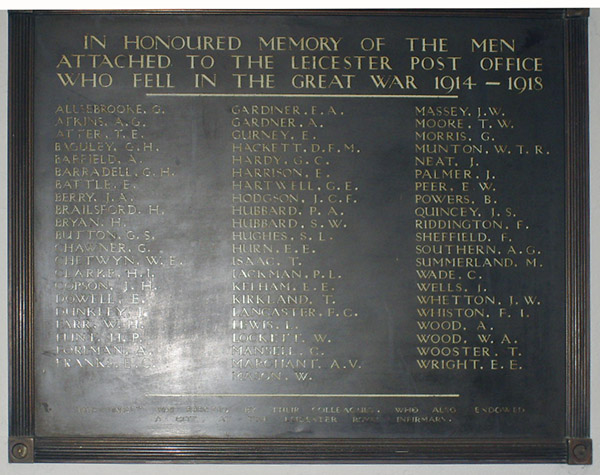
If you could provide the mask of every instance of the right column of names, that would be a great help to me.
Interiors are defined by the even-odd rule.
[[[523,285],[522,269],[526,269],[529,276],[538,276],[544,264],[543,250],[533,244],[535,231],[520,210],[521,201],[512,197],[506,177],[498,184],[498,173],[516,173],[521,164],[544,160],[550,153],[543,144],[529,143],[520,139],[518,117],[501,106],[418,106],[414,107],[415,135],[415,154],[414,159],[415,191],[414,222],[416,241],[416,350],[418,368],[425,370],[456,371],[523,371],[527,348],[523,344],[528,320],[538,317],[545,307],[530,285]]]

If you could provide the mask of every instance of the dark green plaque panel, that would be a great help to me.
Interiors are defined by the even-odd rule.
[[[590,463],[588,366],[587,129],[587,11],[572,10],[400,12],[402,11],[269,12],[11,13],[11,31],[11,437],[10,456],[12,461],[385,461],[394,462],[509,461]]]

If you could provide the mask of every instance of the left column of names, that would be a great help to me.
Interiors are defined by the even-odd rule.
[[[159,197],[152,193],[159,181],[171,178],[175,172],[159,165],[160,143],[144,136],[147,124],[164,116],[164,109],[157,105],[118,103],[64,103],[56,104],[53,117],[54,132],[53,156],[54,190],[54,281],[56,365],[60,368],[128,369],[153,366],[154,355],[146,346],[145,332],[149,317],[146,303],[156,295],[157,286],[155,269],[174,264],[172,256],[163,256],[151,228],[164,222],[164,210]]]

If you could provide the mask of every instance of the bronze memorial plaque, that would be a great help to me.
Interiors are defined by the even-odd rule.
[[[592,463],[589,430],[587,10],[454,11],[10,12],[10,274],[11,400],[9,456],[13,462],[149,461],[516,462]]]

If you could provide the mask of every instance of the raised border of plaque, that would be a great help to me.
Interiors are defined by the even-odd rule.
[[[442,463],[552,463],[591,464],[592,448],[590,437],[590,401],[589,266],[588,136],[587,9],[519,10],[420,10],[398,11],[373,10],[305,11],[276,11],[281,15],[343,14],[368,16],[374,18],[391,13],[412,16],[455,16],[521,18],[558,18],[564,21],[565,78],[566,192],[564,207],[566,218],[566,290],[566,373],[565,386],[567,403],[564,440],[547,440],[519,438],[470,439],[462,437],[394,439],[322,438],[298,439],[262,438],[138,437],[36,437],[34,345],[35,316],[33,279],[36,251],[33,241],[33,199],[36,189],[33,179],[33,131],[36,125],[33,109],[34,55],[34,17],[39,14],[72,15],[121,14],[126,12],[9,12],[9,298],[10,379],[9,458],[11,462],[249,462]],[[250,16],[270,14],[265,11],[198,11],[206,15],[236,13]],[[142,11],[125,13],[149,15],[182,14],[187,12]]]

